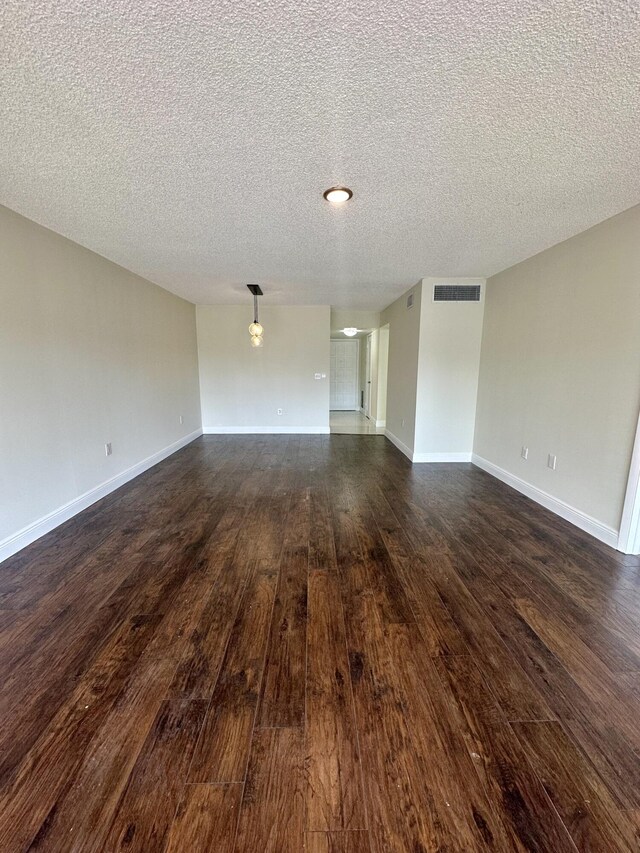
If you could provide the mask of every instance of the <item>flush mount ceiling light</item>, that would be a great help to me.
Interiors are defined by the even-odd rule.
[[[351,199],[354,193],[349,188],[341,186],[335,186],[324,191],[323,195],[324,199],[333,204],[341,204]]]
[[[249,328],[249,333],[251,337],[251,346],[255,348],[263,346],[263,326],[259,323],[258,316],[258,296],[262,296],[263,293],[259,285],[255,284],[248,284],[247,286],[253,296],[254,304],[254,319]]]
[[[358,329],[353,327],[347,327],[342,330],[345,335],[349,337],[353,337],[354,336],[358,333]]]

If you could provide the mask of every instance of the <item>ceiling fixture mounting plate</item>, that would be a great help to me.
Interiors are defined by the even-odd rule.
[[[261,296],[264,294],[263,293],[260,286],[256,284],[247,284],[247,286],[251,293],[255,296]]]
[[[323,198],[333,204],[341,204],[351,199],[353,195],[352,189],[342,186],[335,186],[323,191]]]

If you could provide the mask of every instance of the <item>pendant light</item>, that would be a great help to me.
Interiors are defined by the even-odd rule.
[[[253,321],[249,326],[249,333],[252,347],[257,348],[263,346],[263,328],[258,319],[258,296],[262,296],[263,293],[259,285],[255,284],[248,284],[247,286],[253,296],[254,304],[254,317]]]

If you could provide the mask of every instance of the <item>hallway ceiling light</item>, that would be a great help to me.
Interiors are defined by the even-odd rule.
[[[358,333],[358,329],[353,327],[347,327],[342,330],[345,335],[349,337],[353,337],[354,336]]]
[[[253,296],[254,304],[254,317],[253,321],[249,326],[249,330],[251,345],[253,348],[263,347],[263,326],[259,323],[258,316],[258,296],[264,295],[259,285],[255,284],[248,284],[247,286]]]
[[[336,186],[328,189],[323,194],[324,199],[333,204],[341,204],[351,199],[354,193],[348,188],[340,186]]]

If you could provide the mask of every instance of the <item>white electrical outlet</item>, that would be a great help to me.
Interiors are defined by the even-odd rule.
[[[322,378],[322,374],[320,373],[315,373],[314,376],[315,380],[319,380]]]
[[[404,427],[405,425],[405,419],[401,419],[401,427]]]
[[[281,416],[283,414],[283,410],[282,408],[278,408],[277,411],[277,415]]]
[[[182,415],[180,415],[179,418],[179,423],[182,425],[184,423],[184,419]]]
[[[528,458],[528,447],[524,446],[522,446],[521,451],[521,456],[522,460],[526,461]]]
[[[548,468],[553,469],[551,470],[556,470],[557,466],[557,459],[556,455],[549,454],[548,457]]]
[[[109,456],[112,455],[112,443],[110,442],[105,444],[105,456]]]

